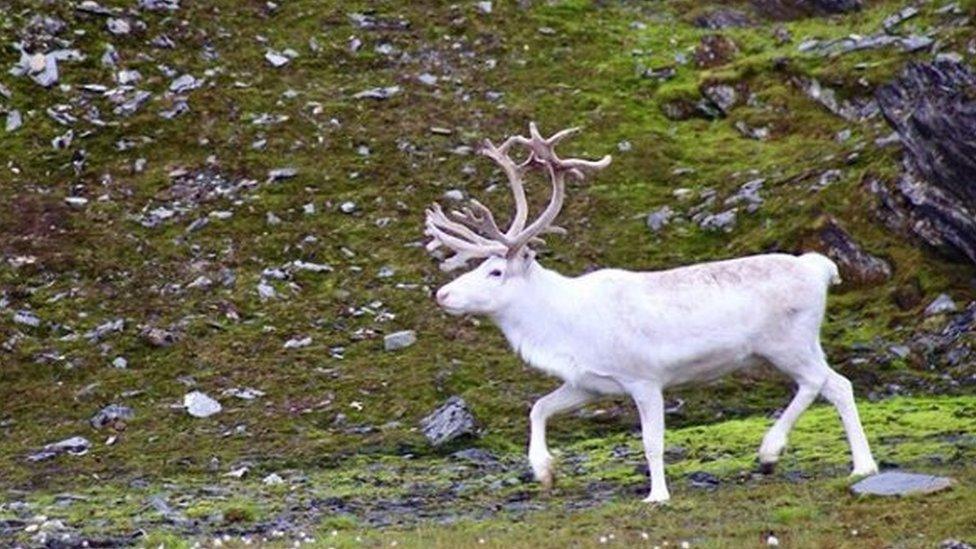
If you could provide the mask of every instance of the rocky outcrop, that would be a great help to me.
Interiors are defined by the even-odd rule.
[[[751,0],[758,13],[775,20],[790,20],[803,17],[831,15],[859,11],[863,6],[862,0]]]
[[[752,26],[754,24],[750,16],[743,11],[733,8],[720,7],[722,8],[715,8],[694,18],[694,25],[701,28],[716,30],[728,28],[736,28]]]
[[[815,250],[829,257],[837,263],[844,286],[866,286],[879,284],[888,280],[892,274],[892,268],[888,262],[865,251],[834,219],[826,217],[818,221],[814,229],[807,238],[803,239],[802,246],[803,250]]]
[[[890,227],[916,235],[925,242],[951,255],[967,258],[976,264],[976,76],[963,64],[948,59],[930,63],[910,63],[899,78],[876,91],[876,98],[884,117],[897,133],[905,149],[902,174],[893,182],[878,180],[869,181],[871,189],[879,196],[882,218]]]

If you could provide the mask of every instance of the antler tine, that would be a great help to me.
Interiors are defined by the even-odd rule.
[[[565,192],[565,186],[564,181],[565,171],[559,170],[551,163],[546,162],[545,167],[548,172],[552,185],[552,195],[546,208],[535,221],[517,235],[508,249],[508,255],[512,256],[539,234],[549,227],[562,208]]]
[[[555,153],[554,146],[569,136],[575,134],[580,128],[573,127],[557,132],[547,139],[542,136],[535,122],[530,122],[530,138],[526,144],[531,152],[529,159],[536,165],[542,166],[548,172],[552,185],[552,196],[546,208],[534,222],[517,235],[512,235],[514,242],[509,248],[509,255],[516,253],[520,248],[531,242],[540,234],[548,232],[566,232],[560,227],[555,227],[551,224],[560,211],[565,195],[565,175],[568,174],[579,180],[584,179],[586,172],[602,169],[609,165],[612,159],[608,155],[597,161],[578,159],[561,159]]]
[[[452,212],[452,215],[460,222],[483,234],[488,238],[509,245],[510,239],[499,229],[492,213],[485,205],[476,200],[472,199],[469,207],[465,207],[462,212]]]
[[[517,135],[509,137],[497,148],[488,138],[480,152],[494,161],[500,166],[507,176],[515,205],[515,212],[508,230],[504,233],[510,238],[523,229],[528,217],[528,204],[522,180],[523,172],[534,162],[531,154],[523,163],[517,163],[507,154],[510,147],[516,143],[529,146],[532,141],[522,136]]]
[[[425,234],[433,239],[426,245],[427,251],[433,251],[442,246],[446,247],[454,251],[454,255],[442,262],[441,266],[442,270],[452,270],[461,266],[471,259],[488,257],[492,255],[503,255],[507,250],[507,246],[500,242],[479,235],[461,223],[449,220],[439,205],[435,203],[426,212],[426,227]]]
[[[441,229],[446,230],[474,244],[492,247],[499,243],[489,235],[485,236],[478,234],[463,223],[449,219],[442,209],[440,205],[435,203],[429,212],[428,217],[430,221]],[[458,212],[451,212],[456,216]]]

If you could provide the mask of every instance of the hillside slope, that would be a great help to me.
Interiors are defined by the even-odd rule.
[[[505,211],[509,203],[500,174],[474,150],[481,140],[523,132],[532,119],[548,131],[576,124],[585,129],[566,149],[577,156],[614,155],[614,163],[591,182],[571,186],[561,220],[569,236],[553,238],[541,261],[565,274],[606,266],[649,270],[766,251],[824,250],[840,260],[847,282],[831,298],[823,342],[834,365],[852,378],[862,400],[936,393],[972,398],[976,372],[971,346],[976,318],[976,268],[957,247],[920,232],[912,211],[897,219],[897,183],[910,172],[902,143],[874,98],[878,87],[898,80],[910,62],[949,62],[972,67],[974,3],[867,2],[859,10],[842,2],[470,2],[183,2],[168,0],[62,2],[0,0],[0,111],[8,131],[0,131],[0,488],[36,495],[83,489],[95,479],[150,483],[233,471],[322,470],[357,456],[434,458],[472,444],[509,457],[522,452],[529,404],[555,382],[522,367],[488,322],[448,317],[435,308],[429,292],[448,280],[422,248],[422,210],[451,189]],[[682,427],[766,414],[786,404],[791,389],[783,379],[762,371],[674,394],[669,426]],[[480,437],[442,450],[430,449],[416,422],[453,394],[463,396],[480,422]],[[553,424],[555,441],[576,441],[629,432],[636,420],[628,402],[608,402]],[[92,440],[88,454],[35,461],[26,459],[45,445],[74,435]],[[206,419],[190,417],[181,405],[191,390],[219,399],[223,411]],[[96,430],[88,420],[110,403],[130,407],[135,415]],[[399,351],[384,351],[383,335],[414,329],[417,343]],[[546,199],[544,184],[529,187],[535,205]]]

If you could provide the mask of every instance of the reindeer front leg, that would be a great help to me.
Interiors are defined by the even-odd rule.
[[[639,382],[626,387],[636,403],[641,421],[643,443],[650,473],[651,487],[650,493],[644,502],[661,503],[671,499],[666,483],[664,468],[664,400],[662,390],[658,385],[647,382]]]
[[[536,479],[542,484],[543,489],[547,490],[552,488],[554,480],[552,465],[552,457],[548,451],[546,439],[546,422],[553,415],[579,407],[593,400],[594,394],[566,383],[559,388],[536,401],[530,413],[530,435],[528,457]]]

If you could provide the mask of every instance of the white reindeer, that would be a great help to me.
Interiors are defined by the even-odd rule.
[[[546,421],[552,416],[608,395],[629,394],[638,408],[652,488],[645,502],[663,502],[670,498],[664,474],[664,390],[674,386],[711,379],[757,363],[768,362],[797,382],[798,392],[762,440],[758,453],[763,470],[771,470],[786,445],[788,434],[797,419],[820,394],[833,404],[841,416],[853,457],[853,475],[869,475],[878,471],[860,422],[850,381],[829,367],[818,339],[829,285],[840,281],[836,264],[820,254],[766,254],[652,272],[605,269],[571,278],[540,266],[531,247],[545,232],[564,232],[551,224],[563,204],[565,175],[577,178],[610,165],[610,155],[596,161],[558,158],[552,148],[577,129],[564,130],[545,140],[531,123],[529,138],[515,135],[496,148],[489,140],[481,152],[502,167],[513,193],[516,212],[507,232],[499,229],[489,209],[473,199],[470,206],[447,215],[436,203],[426,212],[426,234],[432,238],[428,250],[444,246],[456,253],[441,265],[447,271],[464,265],[469,259],[484,259],[479,266],[436,291],[437,303],[450,314],[487,315],[501,330],[513,348],[529,365],[562,379],[562,386],[538,400],[532,407],[528,456],[535,475],[546,490],[553,485],[553,462],[546,443]],[[537,220],[526,226],[528,210],[522,176],[532,168],[544,170],[552,182],[552,197]],[[529,151],[526,161],[517,164],[508,154],[513,145],[524,145]]]

